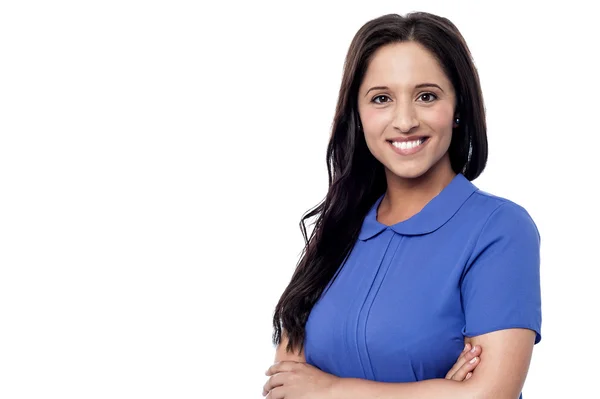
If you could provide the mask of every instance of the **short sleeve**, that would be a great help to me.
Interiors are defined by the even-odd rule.
[[[505,202],[492,213],[485,224],[475,245],[474,250],[466,266],[461,285],[461,294],[465,316],[465,324],[463,335],[470,337],[508,328],[526,328],[536,332],[535,344],[541,340],[541,320],[540,255],[540,235],[534,222],[525,209],[513,202]]]

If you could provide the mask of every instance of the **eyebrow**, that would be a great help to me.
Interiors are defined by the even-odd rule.
[[[439,85],[432,83],[422,83],[415,86],[415,89],[418,89],[428,87],[435,87],[444,92],[444,91]],[[369,92],[373,90],[389,90],[389,87],[385,86],[375,86],[371,88],[366,92],[365,97]]]

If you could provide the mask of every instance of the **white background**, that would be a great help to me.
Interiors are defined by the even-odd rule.
[[[599,94],[597,50],[598,28],[591,7],[571,0],[551,7],[546,1],[505,3],[451,1],[335,2],[263,2],[121,1],[2,1],[0,13],[0,398],[210,398],[258,398],[274,353],[270,342],[272,311],[297,262],[303,243],[298,224],[303,213],[320,201],[327,190],[325,152],[345,55],[354,33],[368,20],[384,14],[423,10],[449,17],[463,32],[479,70],[488,114],[490,156],[487,169],[475,184],[486,191],[509,198],[527,208],[542,233],[543,340],[537,345],[524,391],[524,398],[591,397],[596,389],[600,352],[597,338],[599,246],[598,175]]]

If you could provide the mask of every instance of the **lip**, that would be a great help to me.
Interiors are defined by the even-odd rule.
[[[419,135],[421,136],[417,135],[416,136],[412,136],[408,137],[404,136],[393,138],[387,139],[387,141],[394,142],[408,142],[418,140],[418,139],[429,138],[429,136]]]
[[[429,136],[414,136],[407,140],[404,138],[396,140],[397,139],[387,140],[387,141],[392,150],[398,154],[403,156],[410,155],[417,153],[425,147],[429,141]],[[413,141],[419,139],[421,139],[425,137],[425,141],[421,144],[419,146],[408,149],[402,149],[395,147],[392,143],[392,141],[399,142]]]

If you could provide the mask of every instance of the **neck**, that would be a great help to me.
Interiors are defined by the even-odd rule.
[[[446,163],[444,159],[423,175],[416,178],[401,178],[386,169],[387,189],[385,195],[378,209],[378,220],[382,223],[390,225],[403,221],[410,218],[420,211],[451,182],[456,175],[452,169],[448,158]]]

